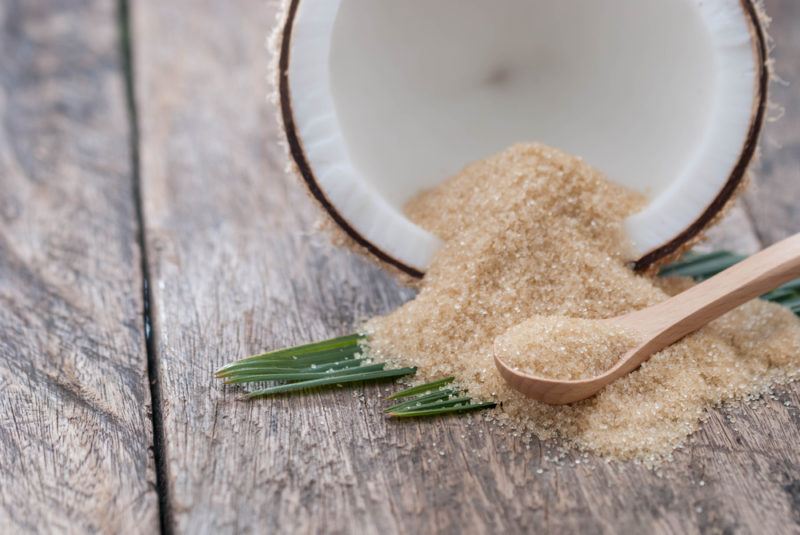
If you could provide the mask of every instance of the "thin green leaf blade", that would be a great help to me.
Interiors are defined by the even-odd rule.
[[[243,375],[249,375],[262,372],[265,373],[317,373],[326,371],[357,367],[367,362],[367,358],[349,358],[345,360],[332,362],[318,365],[314,364],[303,366],[296,366],[276,365],[273,363],[263,363],[251,364],[245,367],[228,370],[225,374],[219,377],[223,379],[227,379]]]
[[[217,377],[224,377],[239,369],[245,368],[257,365],[281,367],[294,367],[298,368],[310,366],[330,363],[353,358],[362,351],[359,345],[350,347],[340,348],[322,351],[318,353],[309,354],[298,356],[286,355],[280,358],[268,357],[249,358],[231,363],[219,369],[215,373]]]
[[[408,388],[390,395],[387,399],[391,400],[404,398],[419,394],[422,394],[441,387],[450,383],[456,379],[452,376],[450,376],[442,379]]]
[[[695,264],[732,256],[734,254],[727,251],[717,251],[709,253],[699,253],[690,251],[685,254],[680,259],[661,268],[659,275],[665,276],[669,274],[669,272],[681,269],[691,265]]]
[[[800,279],[795,279],[762,296],[765,299],[773,301],[778,301],[798,295],[800,295]]]
[[[360,349],[360,343],[365,337],[365,335],[356,333],[329,339],[318,342],[285,348],[250,356],[218,368],[217,373],[223,372],[230,367],[245,362],[251,362],[257,360],[269,360],[289,358],[295,358],[310,355],[317,355],[339,349],[350,348],[356,347]]]
[[[432,402],[447,398],[458,393],[458,391],[454,389],[444,389],[424,395],[412,398],[412,399],[393,405],[385,409],[385,412],[390,412],[419,407]]]
[[[734,265],[744,259],[744,256],[731,253],[727,253],[723,255],[719,255],[712,253],[685,264],[675,264],[665,267],[660,273],[661,276],[680,276],[704,279],[714,275]]]
[[[316,387],[352,383],[400,377],[415,373],[417,368],[413,368],[403,368],[363,373],[357,373],[329,378],[325,378],[274,386],[258,390],[248,393],[247,397],[249,399],[282,393],[294,392]]]
[[[275,381],[304,381],[334,377],[339,377],[349,375],[356,373],[364,373],[382,370],[386,364],[380,363],[376,364],[362,366],[355,369],[350,368],[342,370],[337,370],[318,372],[291,372],[267,373],[263,372],[231,377],[226,379],[225,384],[237,384],[254,382]]]
[[[463,397],[458,397],[432,402],[425,405],[424,409],[435,409],[454,406],[458,405],[462,405],[470,403],[472,399],[467,396],[461,396]],[[407,412],[406,410],[395,410],[394,413]],[[423,409],[410,408],[409,411],[421,410]]]
[[[484,409],[494,408],[498,404],[495,402],[482,402],[478,403],[474,403],[452,407],[433,408],[429,408],[412,411],[405,411],[393,413],[389,413],[389,417],[398,418],[425,417],[430,416],[436,416],[448,414],[455,414]]]
[[[800,308],[800,296],[795,296],[795,297],[782,301],[778,304],[780,304],[795,311]]]

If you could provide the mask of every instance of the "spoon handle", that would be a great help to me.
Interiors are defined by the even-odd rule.
[[[659,304],[642,311],[633,313],[626,318],[636,323],[638,330],[659,340],[665,346],[674,342],[734,308],[800,276],[800,232],[773,245],[687,290]]]

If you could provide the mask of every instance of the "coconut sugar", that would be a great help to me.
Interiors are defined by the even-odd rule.
[[[600,375],[615,365],[625,353],[639,345],[640,341],[633,332],[607,321],[553,316],[534,316],[515,326],[496,338],[494,345],[495,356],[501,358],[506,364],[519,371],[540,377],[565,380],[585,379]]]
[[[552,406],[526,398],[503,382],[493,363],[493,346],[496,339],[507,347],[544,347],[535,333],[562,329],[554,317],[593,320],[612,317],[655,304],[687,287],[689,281],[662,279],[633,272],[625,262],[631,256],[621,222],[644,203],[640,196],[616,185],[579,159],[543,145],[522,144],[469,166],[437,187],[412,199],[406,208],[410,218],[445,241],[428,270],[416,298],[388,315],[368,321],[369,351],[378,358],[419,367],[419,379],[428,380],[453,374],[473,398],[498,401],[499,407],[486,415],[521,432],[531,432],[544,439],[558,438],[574,446],[615,458],[655,461],[668,454],[697,429],[708,409],[725,401],[755,396],[775,385],[794,379],[800,371],[800,323],[788,309],[760,300],[751,301],[655,355],[635,371],[611,384],[594,397],[571,405]],[[552,350],[545,357],[515,364],[558,377],[582,377],[608,365],[615,351],[626,344],[625,333],[612,333],[612,341],[591,334],[592,321],[570,323],[591,346],[584,351]],[[567,336],[562,345],[574,345]]]

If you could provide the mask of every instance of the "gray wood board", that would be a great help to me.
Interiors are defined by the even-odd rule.
[[[90,532],[125,533],[152,532],[158,528],[158,509],[152,453],[152,430],[143,321],[142,285],[130,149],[130,128],[119,44],[118,15],[113,2],[94,0],[68,3],[44,0],[0,1],[0,317],[0,532]]]
[[[798,429],[798,401],[795,388],[754,410],[746,405],[712,413],[701,431],[657,473],[635,464],[569,457],[561,468],[543,460],[549,444],[525,443],[485,423],[480,415],[407,422],[388,421],[380,414],[387,385],[315,392],[307,396],[242,402],[236,389],[222,388],[211,375],[224,362],[259,351],[350,332],[359,319],[390,310],[413,295],[366,260],[330,246],[313,228],[317,210],[297,181],[286,173],[266,77],[269,60],[263,41],[274,22],[276,4],[259,1],[142,0],[134,5],[136,92],[141,124],[142,175],[158,375],[161,382],[170,525],[181,531],[385,532],[596,531],[683,533],[706,531],[784,532],[795,529],[800,518],[800,453],[794,445]],[[750,232],[736,225],[734,233]]]
[[[745,196],[747,207],[755,222],[758,235],[766,245],[800,231],[800,147],[800,31],[800,3],[796,0],[767,0],[765,4],[772,21],[769,32],[773,39],[771,56],[774,61],[774,80],[770,87],[770,99],[772,106],[761,142],[761,157],[758,164],[754,166],[752,186]]]

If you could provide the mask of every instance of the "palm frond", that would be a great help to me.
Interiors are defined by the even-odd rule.
[[[252,398],[303,391],[315,388],[389,379],[416,373],[416,368],[406,367],[385,370],[385,363],[374,363],[362,355],[361,343],[365,337],[360,334],[352,334],[319,342],[282,349],[248,357],[221,367],[214,374],[226,384],[257,384],[261,387],[248,391],[247,397]]]
[[[366,338],[364,334],[354,333],[348,335],[308,344],[258,354],[222,366],[214,374],[226,384],[259,385],[247,393],[247,398],[253,398],[312,390],[318,388],[392,379],[415,374],[416,367],[386,368],[386,363],[375,363],[363,354],[362,345]],[[385,408],[385,414],[394,418],[437,416],[496,407],[496,402],[473,400],[463,389],[453,386],[455,378],[451,376],[401,390],[389,396],[388,400],[405,400]],[[698,281],[706,279],[743,260],[744,256],[724,251],[704,254],[688,253],[678,261],[662,268],[658,275],[691,277]],[[761,298],[780,304],[800,316],[800,279],[790,282],[766,294]]]

